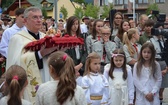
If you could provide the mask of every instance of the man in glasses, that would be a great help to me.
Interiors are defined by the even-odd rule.
[[[36,92],[37,91],[37,87],[42,83],[50,80],[49,72],[48,71],[48,67],[46,61],[46,56],[52,52],[56,50],[56,48],[45,48],[45,46],[43,47],[38,51],[26,51],[24,47],[29,43],[33,41],[39,40],[45,36],[42,32],[38,31],[41,29],[43,16],[42,17],[42,12],[40,8],[34,7],[28,7],[24,12],[24,18],[26,29],[22,31],[19,32],[12,37],[9,43],[8,53],[7,58],[7,68],[6,66],[7,70],[11,65],[16,64],[22,67],[26,70],[28,78],[28,84],[26,89],[25,90],[24,95],[24,99],[25,99],[33,103],[34,105]]]

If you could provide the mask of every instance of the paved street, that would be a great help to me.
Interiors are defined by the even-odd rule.
[[[163,98],[164,96],[163,103],[164,101],[163,105],[168,105],[168,89],[167,87],[164,91],[164,95]]]

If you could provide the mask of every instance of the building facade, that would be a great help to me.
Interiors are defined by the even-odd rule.
[[[161,13],[165,13],[168,17],[167,4],[168,6],[168,0],[135,0],[135,12],[137,17],[141,14],[145,14],[147,9],[150,4],[157,3],[157,4],[159,8]],[[112,1],[114,5],[114,9],[123,13],[126,14],[131,13],[129,14],[133,13],[133,5],[131,1],[134,1],[132,0],[112,0]],[[104,5],[108,5],[108,0],[94,0],[94,5],[100,6]]]
[[[19,9],[19,1],[20,1],[20,4],[21,8],[26,8],[32,6],[36,6],[45,8],[46,12],[47,10],[47,15],[48,17],[52,17],[55,18],[55,13],[57,13],[57,16],[56,14],[58,21],[60,18],[60,13],[61,15],[60,10],[63,5],[66,9],[68,13],[68,17],[72,16],[73,14],[74,16],[75,8],[82,6],[83,5],[80,5],[71,1],[72,0],[57,0],[57,6],[55,10],[55,7],[54,0],[21,0],[17,0],[7,8],[7,10],[3,12],[3,14],[7,14],[13,18],[15,17],[15,12],[18,7]],[[57,10],[57,12],[54,11]]]

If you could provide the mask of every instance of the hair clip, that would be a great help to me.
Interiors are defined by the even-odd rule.
[[[14,77],[13,75],[12,81],[13,79],[18,80],[19,79],[17,75],[15,75]]]
[[[65,61],[67,57],[67,54],[64,54],[62,58],[63,61]]]
[[[122,54],[112,54],[112,58],[114,57],[121,56],[125,56]]]

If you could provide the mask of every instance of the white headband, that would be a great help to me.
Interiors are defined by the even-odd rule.
[[[122,54],[112,54],[112,58],[114,57],[121,56],[125,56]]]

